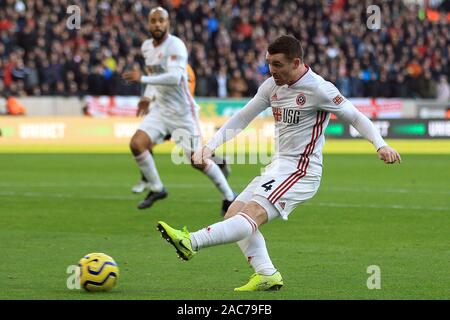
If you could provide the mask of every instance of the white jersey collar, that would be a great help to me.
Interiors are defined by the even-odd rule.
[[[309,66],[306,63],[305,65],[306,69],[307,69],[305,73],[295,82],[291,85],[288,85],[288,88],[290,88],[294,87],[300,83],[306,76],[310,71],[311,70]]]

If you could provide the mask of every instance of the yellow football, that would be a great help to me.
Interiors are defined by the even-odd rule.
[[[119,268],[113,258],[103,253],[90,253],[85,256],[79,261],[80,273],[80,286],[87,291],[110,291],[116,284],[119,277]]]

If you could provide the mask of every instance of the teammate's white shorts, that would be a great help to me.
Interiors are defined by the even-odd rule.
[[[267,170],[261,175],[253,179],[250,183],[239,195],[235,201],[240,201],[246,203],[250,201],[255,201],[265,209],[268,215],[269,221],[281,216],[282,219],[287,220],[290,213],[300,204],[312,198],[316,193],[320,185],[321,175],[309,174],[299,170],[290,173],[285,170],[279,170],[278,167],[269,165]]]
[[[151,107],[149,113],[144,118],[138,129],[144,131],[150,138],[153,144],[159,144],[163,142],[165,137],[170,134],[177,145],[188,155],[197,149],[201,146],[201,135],[197,113],[193,114],[189,113],[184,116],[174,117],[163,116],[158,107]]]

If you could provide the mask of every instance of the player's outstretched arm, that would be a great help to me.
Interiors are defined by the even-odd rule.
[[[372,143],[375,147],[377,151],[379,158],[387,164],[392,164],[396,162],[400,163],[401,159],[400,154],[386,143],[382,137],[377,129],[369,119],[348,101],[342,105],[342,107],[335,113],[338,117],[351,124],[361,135]]]
[[[168,72],[163,73],[161,74],[145,76],[140,74],[142,73],[138,70],[135,70],[124,72],[123,75],[124,80],[131,82],[140,82],[144,84],[174,86],[179,84],[181,80],[182,74],[182,70],[179,68],[173,67],[175,68],[169,68]]]
[[[206,159],[211,157],[215,149],[227,141],[232,139],[248,126],[248,125],[259,113],[265,109],[265,107],[261,107],[261,103],[258,103],[258,99],[253,98],[250,102],[230,118],[202,148],[193,154],[193,158],[194,164],[202,164]]]
[[[129,71],[125,71],[122,75],[122,76],[125,81],[132,82],[139,82],[141,76],[141,72],[138,70],[133,70]]]
[[[249,123],[260,113],[270,106],[270,102],[269,99],[271,86],[273,85],[273,81],[269,77],[259,88],[256,94],[245,106],[231,117],[216,133],[207,143],[203,148],[194,153],[193,158],[194,163],[203,163],[204,160],[211,157],[215,149],[227,141],[233,138],[249,125]]]
[[[210,140],[206,145],[212,152],[218,147],[227,141],[233,138],[249,125],[249,124],[257,115],[263,111],[269,106],[269,102],[264,99],[257,93],[245,106],[231,117],[216,133]]]
[[[350,124],[366,139],[372,143],[377,151],[379,158],[387,164],[391,164],[396,162],[400,163],[401,159],[400,154],[386,143],[375,126],[373,125],[372,121],[361,112],[348,100],[344,98],[333,84],[326,82],[318,91],[319,102],[320,108],[326,111],[334,113],[337,117]]]

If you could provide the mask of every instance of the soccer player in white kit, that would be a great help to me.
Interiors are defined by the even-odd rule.
[[[138,70],[128,71],[123,74],[124,80],[132,82],[140,82],[148,85],[143,97],[154,97],[150,110],[133,136],[130,142],[130,148],[141,171],[150,185],[151,190],[145,199],[139,203],[138,208],[142,209],[150,207],[155,201],[165,198],[168,193],[160,178],[150,151],[154,145],[162,142],[167,135],[171,135],[190,161],[194,151],[200,144],[201,135],[198,117],[198,107],[188,89],[187,72],[188,55],[186,46],[181,39],[169,33],[169,14],[163,7],[158,7],[151,10],[148,17],[149,28],[152,38],[144,41],[141,48],[147,70],[150,75],[142,75]],[[222,211],[224,215],[229,206],[235,198],[235,195],[218,165],[209,159],[201,163],[196,164],[192,162],[192,166],[205,174],[212,180],[223,196]]]
[[[322,150],[324,143],[324,132],[332,113],[355,127],[359,133],[373,144],[380,159],[389,164],[401,161],[400,155],[393,149],[387,145],[370,120],[355,108],[347,99],[342,96],[335,86],[318,75],[308,66],[303,63],[303,52],[300,42],[292,36],[281,36],[269,45],[266,56],[272,76],[260,86],[256,95],[240,111],[230,118],[209,142],[200,150],[194,154],[194,161],[202,162],[209,158],[216,148],[243,130],[257,115],[268,107],[272,108],[275,124],[276,153],[264,173],[254,179],[237,198],[226,213],[224,221],[216,223],[196,232],[189,233],[186,228],[178,230],[172,228],[164,222],[160,221],[157,227],[164,238],[174,245],[179,256],[185,260],[189,260],[202,248],[222,244],[236,242],[255,271],[247,284],[234,290],[239,291],[276,290],[284,285],[280,272],[273,265],[267,251],[264,238],[259,229],[261,225],[278,217],[287,220],[289,214],[300,204],[314,196],[320,185],[322,166]]]

